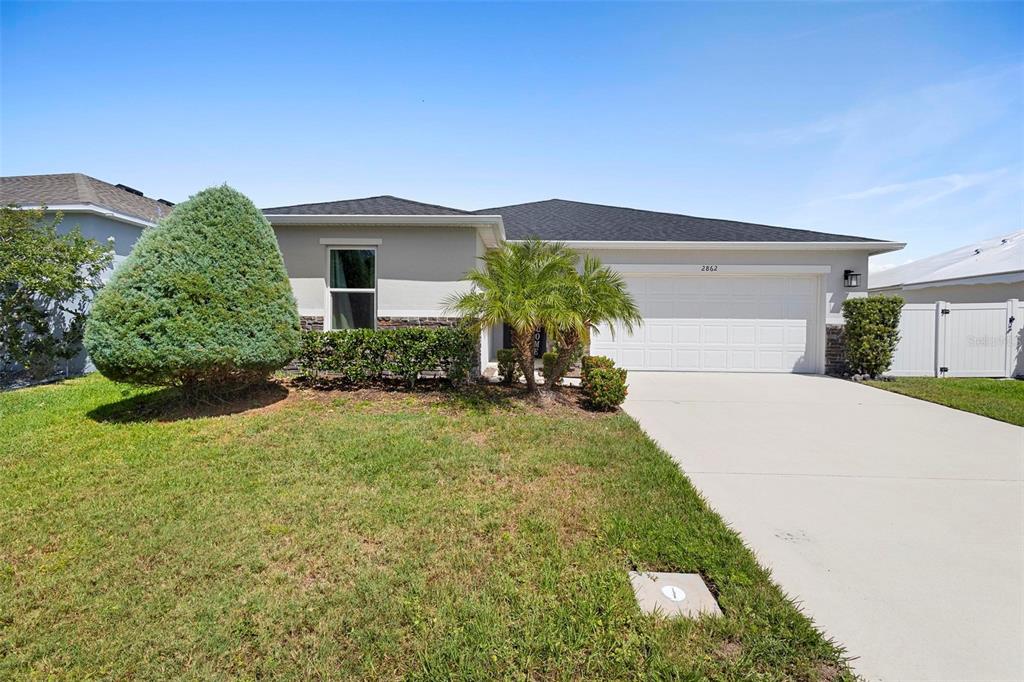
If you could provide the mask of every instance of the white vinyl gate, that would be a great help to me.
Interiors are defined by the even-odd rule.
[[[903,308],[900,326],[900,340],[889,375],[898,376],[979,377],[1009,377],[1024,374],[1024,306],[1016,299],[1000,303],[975,303],[953,304],[942,302],[931,304],[906,304]]]

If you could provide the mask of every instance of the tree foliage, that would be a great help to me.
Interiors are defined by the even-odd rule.
[[[904,300],[897,296],[873,296],[847,299],[843,304],[845,348],[847,366],[855,374],[865,374],[871,377],[877,377],[889,370],[899,341],[899,324]]]
[[[574,270],[564,283],[564,295],[567,307],[575,313],[570,322],[554,329],[557,357],[552,367],[550,380],[553,386],[557,385],[573,363],[579,360],[589,343],[591,334],[600,324],[607,324],[611,330],[618,322],[631,333],[642,321],[641,315],[620,274],[603,265],[597,257],[586,255],[580,272]]]
[[[7,375],[20,365],[36,379],[53,374],[57,360],[69,360],[81,351],[86,314],[91,297],[102,285],[101,274],[112,262],[113,254],[110,246],[85,237],[75,228],[63,234],[57,232],[63,216],[58,213],[52,219],[46,220],[45,209],[22,209],[9,206],[0,208],[0,371]]]
[[[98,295],[86,329],[86,344],[96,367],[106,376],[117,381],[153,385],[179,385],[192,389],[217,390],[221,385],[254,382],[288,363],[300,351],[299,315],[277,242],[269,222],[247,197],[225,185],[205,189],[179,205],[156,227],[146,231],[108,285]]]
[[[578,270],[579,256],[564,244],[533,240],[519,243],[507,243],[483,256],[484,266],[467,274],[467,278],[473,285],[473,290],[449,301],[449,309],[477,320],[480,325],[488,327],[506,323],[511,328],[512,344],[531,393],[537,390],[533,372],[533,338],[538,329],[544,327],[555,341],[557,355],[545,372],[547,387],[555,388],[570,366],[581,356],[591,331],[603,323],[622,322],[631,331],[640,321],[640,314],[621,277],[592,256],[584,257],[582,269]]]
[[[478,326],[490,327],[508,323],[511,330],[512,344],[530,392],[537,392],[537,387],[533,369],[533,337],[539,327],[556,328],[580,323],[575,312],[568,307],[565,295],[565,281],[574,274],[578,256],[563,244],[531,240],[525,242],[505,243],[499,248],[489,251],[483,258],[483,267],[471,271],[465,276],[473,286],[471,291],[448,300],[449,310],[476,320]]]

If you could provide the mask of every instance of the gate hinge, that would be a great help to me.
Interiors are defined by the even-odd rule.
[[[947,373],[949,370],[949,368],[944,366],[939,368],[939,372],[942,373]]]
[[[946,308],[942,308],[940,312],[944,315],[950,314],[950,309]]]

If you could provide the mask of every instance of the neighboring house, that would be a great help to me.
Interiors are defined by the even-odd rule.
[[[47,219],[59,211],[64,215],[57,232],[65,233],[77,227],[83,236],[112,245],[114,252],[114,266],[103,275],[105,280],[113,269],[127,256],[144,229],[155,225],[159,219],[168,214],[173,206],[172,202],[145,197],[142,192],[125,185],[114,185],[80,173],[0,177],[0,205],[14,205],[24,208],[47,207]],[[74,374],[88,369],[84,354],[68,363],[66,374]]]
[[[0,205],[16,205],[22,208],[47,207],[49,216],[59,211],[64,217],[57,231],[66,232],[77,226],[83,235],[103,243],[112,242],[116,263],[126,257],[144,228],[153,226],[172,210],[173,204],[165,200],[145,197],[142,192],[122,184],[114,185],[80,173],[0,177]]]
[[[908,303],[995,303],[1024,298],[1024,230],[1007,235],[989,239],[895,267],[871,273],[870,294],[899,294]]]
[[[504,241],[534,238],[562,241],[580,252],[593,254],[623,274],[644,316],[645,324],[634,334],[604,329],[592,338],[591,353],[611,356],[619,365],[631,369],[675,371],[823,372],[840,358],[841,303],[849,296],[866,296],[868,256],[901,249],[905,244],[866,238],[553,199],[546,201],[469,211],[386,196],[268,208],[263,211],[275,229],[306,329],[445,325],[456,321],[445,313],[445,300],[469,287],[463,277],[486,251]],[[491,329],[481,337],[482,361],[492,361],[503,342],[502,329]]]

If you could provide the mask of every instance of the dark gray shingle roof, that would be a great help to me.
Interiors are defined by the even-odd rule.
[[[507,238],[512,239],[540,238],[545,240],[578,241],[657,241],[764,242],[866,242],[881,241],[859,237],[718,219],[714,219],[556,199],[478,210],[473,213],[484,215],[498,214],[502,216]]]
[[[414,201],[388,195],[318,203],[303,204],[262,209],[265,214],[304,215],[472,215],[471,212],[443,206]]]
[[[69,204],[87,204],[97,206],[155,223],[171,211],[171,207],[152,198],[137,195],[114,185],[80,173],[0,177],[0,204],[59,206]]]

